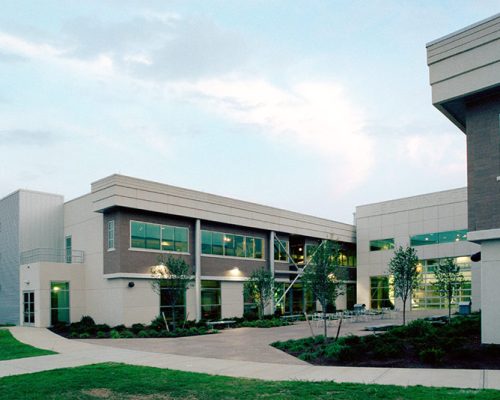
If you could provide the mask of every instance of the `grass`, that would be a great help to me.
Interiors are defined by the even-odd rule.
[[[4,329],[0,329],[0,360],[8,360],[29,357],[33,357],[53,354],[57,353],[47,350],[39,349],[29,345],[27,345],[16,340],[8,330]]]
[[[233,378],[120,364],[106,363],[94,365],[0,378],[0,392],[5,399],[130,399],[187,399],[192,400],[231,399],[246,400],[262,398],[271,399],[328,399],[343,400],[398,399],[413,400],[452,399],[456,400],[467,399],[487,400],[499,398],[500,392],[493,390],[480,390],[416,387],[403,387],[384,385],[369,385],[327,382],[267,381]]]

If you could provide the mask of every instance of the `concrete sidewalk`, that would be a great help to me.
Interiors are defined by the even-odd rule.
[[[104,362],[117,362],[143,366],[147,366],[236,377],[270,380],[297,380],[346,382],[403,385],[417,385],[441,387],[470,388],[478,389],[487,388],[500,390],[500,370],[464,370],[383,368],[330,367],[314,366],[309,364],[295,365],[196,357],[170,354],[163,354],[109,347],[65,339],[45,329],[37,328],[13,327],[9,330],[18,340],[36,347],[55,351],[61,354],[4,361],[0,361],[0,377],[36,372],[60,368],[73,367]]]

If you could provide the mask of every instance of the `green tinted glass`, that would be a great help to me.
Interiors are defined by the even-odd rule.
[[[382,239],[374,240],[370,241],[370,251],[372,251],[389,250],[394,249],[394,239],[392,238],[388,238],[386,239]]]

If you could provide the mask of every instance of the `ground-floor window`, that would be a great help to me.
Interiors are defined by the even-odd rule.
[[[258,308],[255,302],[250,295],[249,295],[243,291],[244,312],[243,316],[246,318],[253,319],[258,317]]]
[[[51,282],[51,325],[55,325],[59,323],[70,323],[70,293],[69,282]]]
[[[163,280],[160,285],[160,314],[163,314],[168,321],[172,321],[175,314],[175,320],[178,321],[186,319],[186,291],[173,286],[169,280]]]
[[[352,310],[357,302],[357,298],[356,283],[347,283],[346,286],[346,306],[348,310]]]
[[[440,295],[439,291],[434,287],[435,279],[434,268],[446,259],[435,259],[421,260],[419,267],[421,268],[421,279],[419,287],[414,293],[412,300],[412,308],[427,309],[434,309],[445,308],[448,306],[446,298]],[[454,260],[460,268],[460,272],[464,277],[465,281],[460,290],[457,297],[453,300],[456,305],[461,301],[469,301],[471,297],[471,264],[470,257],[458,257]]]
[[[393,308],[394,306],[394,298],[393,291],[390,285],[389,278],[388,276],[371,276],[370,279],[370,309]]]
[[[282,314],[303,314],[304,312],[311,313],[316,312],[316,302],[312,293],[304,288],[303,283],[295,283],[287,292],[284,299],[279,304],[275,305],[277,309],[281,310]],[[283,283],[283,292],[289,288],[290,284]]]
[[[35,322],[35,307],[34,292],[32,291],[26,291],[24,292],[23,293],[23,322],[26,324],[34,324]]]
[[[202,319],[207,320],[221,320],[221,281],[207,281],[203,280],[205,281],[201,281],[201,303]]]

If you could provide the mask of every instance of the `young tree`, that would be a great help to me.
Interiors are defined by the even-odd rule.
[[[301,278],[306,288],[311,291],[322,307],[324,331],[324,340],[327,341],[327,322],[326,318],[327,308],[330,305],[334,305],[338,296],[344,293],[345,287],[345,269],[339,265],[340,253],[341,249],[339,245],[330,241],[325,241],[315,249],[309,264],[304,270]]]
[[[419,281],[419,274],[417,266],[419,262],[419,260],[415,250],[411,247],[404,248],[401,246],[395,250],[394,255],[389,264],[389,274],[392,275],[394,291],[395,297],[399,297],[403,302],[403,326],[406,322],[406,303],[414,291],[418,287]]]
[[[453,258],[448,258],[436,266],[434,271],[436,282],[435,280],[434,286],[439,292],[442,297],[445,297],[448,303],[448,315],[450,321],[451,315],[451,306],[453,299],[457,296],[460,289],[463,285],[465,280],[463,276],[460,272],[460,269]]]
[[[265,309],[270,304],[274,297],[275,278],[270,271],[263,267],[252,272],[249,278],[249,280],[244,283],[244,295],[250,297],[257,307],[258,311],[259,319],[262,319],[264,315]]]
[[[151,283],[152,289],[161,296],[164,301],[172,310],[172,321],[173,329],[176,329],[176,305],[181,302],[186,291],[192,284],[194,280],[191,273],[191,267],[181,258],[177,258],[170,256],[166,256],[162,254],[158,258],[158,265],[151,268],[151,274],[153,279]]]

